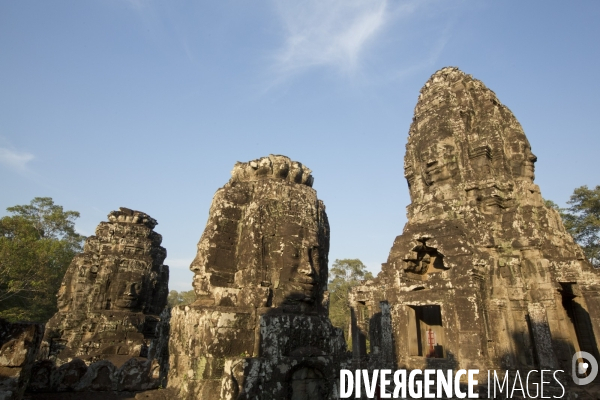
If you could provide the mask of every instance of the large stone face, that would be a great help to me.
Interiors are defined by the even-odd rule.
[[[271,399],[287,398],[289,393],[295,393],[296,398],[331,398],[335,392],[335,378],[346,346],[341,331],[332,327],[327,315],[327,270],[329,242],[329,227],[324,206],[311,186],[313,181],[310,169],[283,156],[271,156],[235,165],[230,181],[215,194],[206,227],[198,245],[198,252],[190,268],[195,274],[194,283],[197,299],[193,305],[173,309],[171,323],[169,387],[181,388],[181,397],[208,399],[258,398]]]
[[[421,90],[409,133],[404,165],[412,202],[408,207],[408,223],[395,241],[379,277],[352,291],[354,325],[353,332],[354,355],[374,366],[387,363],[400,368],[446,367],[451,368],[508,369],[556,368],[571,372],[571,356],[580,349],[597,356],[600,336],[599,296],[600,280],[563,226],[559,214],[545,205],[538,186],[533,183],[535,158],[522,128],[514,116],[483,83],[455,68],[444,68],[433,75]],[[371,336],[372,355],[366,358],[365,338]],[[384,359],[390,351],[394,357]]]
[[[86,240],[83,253],[77,255],[68,268],[57,296],[59,312],[71,314],[104,310],[134,312],[155,315],[160,314],[166,305],[168,277],[168,268],[162,264],[166,256],[166,250],[160,246],[163,237],[152,230],[158,222],[143,212],[122,208],[112,212],[108,216],[109,221],[100,223],[96,230],[96,235],[90,237]]]
[[[313,178],[310,169],[283,156],[270,156],[246,163],[236,163],[230,182],[215,193],[206,228],[198,245],[197,255],[190,268],[195,273],[194,286],[197,296],[197,304],[222,306],[259,307],[281,307],[291,311],[303,311],[326,312],[322,303],[327,281],[327,259],[329,244],[329,227],[323,203],[316,198],[316,193],[311,187]]]
[[[51,360],[57,366],[81,360],[87,365],[104,360],[109,361],[117,368],[132,363],[131,359],[136,358],[144,367],[133,366],[138,370],[148,369],[147,374],[155,376],[158,383],[157,346],[165,348],[168,338],[159,336],[168,334],[168,329],[157,329],[168,294],[168,266],[162,264],[166,256],[166,250],[160,246],[163,237],[153,230],[157,222],[145,213],[123,208],[108,215],[109,222],[101,222],[96,231],[96,235],[86,239],[83,253],[76,255],[66,272],[58,294],[58,311],[48,322],[39,358],[40,362],[36,367],[37,379],[34,390],[61,390],[61,383],[51,381],[58,379],[53,366],[43,360]],[[62,366],[66,371],[82,369],[76,364]],[[78,385],[75,381],[66,391]],[[122,374],[131,372],[130,368]]]

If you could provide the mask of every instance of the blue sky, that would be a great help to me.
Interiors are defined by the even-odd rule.
[[[600,184],[599,84],[600,2],[518,1],[384,1],[380,0],[222,1],[215,2],[120,0],[62,1],[0,1],[0,209],[29,202],[35,196],[49,196],[67,209],[80,211],[77,230],[89,236],[110,211],[121,206],[142,210],[158,220],[171,271],[171,289],[191,290],[191,273],[188,268],[205,225],[213,193],[228,181],[234,163],[272,154],[284,154],[311,167],[315,179],[314,188],[325,203],[332,228],[330,258],[360,258],[375,273],[386,260],[394,238],[402,232],[409,195],[402,168],[405,142],[419,90],[433,72],[445,66],[455,66],[483,81],[520,120],[538,158],[535,176],[544,196],[563,206],[576,186]]]

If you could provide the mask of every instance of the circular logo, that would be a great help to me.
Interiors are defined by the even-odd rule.
[[[598,373],[598,365],[597,361],[590,353],[583,351],[579,351],[573,355],[572,362],[572,377],[575,384],[580,385],[586,385],[592,382],[596,377]],[[587,373],[587,376],[584,378],[580,378],[579,375],[583,375]],[[583,360],[580,362],[579,360]]]

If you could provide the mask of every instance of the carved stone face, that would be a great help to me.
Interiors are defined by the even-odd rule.
[[[523,153],[518,153],[514,154],[510,161],[511,163],[511,168],[514,176],[519,177],[531,179],[533,181],[535,177],[535,168],[534,164],[537,160],[537,158],[532,152],[530,147],[526,146]]]
[[[417,155],[420,165],[421,175],[427,186],[431,186],[435,184],[450,183],[458,172],[457,153],[456,147],[452,137],[446,137],[445,139],[437,142],[429,142],[426,140],[422,140],[416,145]]]
[[[62,284],[59,289],[58,293],[57,294],[57,307],[60,312],[65,312],[69,310],[70,306],[70,300],[69,293],[67,293],[67,286],[66,284]]]
[[[302,301],[311,303],[315,301],[318,289],[320,268],[319,269],[318,250],[318,243],[314,240],[302,240],[302,244],[289,244],[284,247],[283,256],[284,270],[289,269],[289,278],[287,282],[281,282],[282,288],[284,292],[289,293],[292,297],[296,297]],[[281,276],[287,276],[283,271]]]
[[[138,307],[139,301],[139,297],[141,290],[141,282],[124,282],[118,286],[122,287],[121,288],[121,292],[115,303],[115,308],[120,309],[134,309]]]
[[[278,234],[267,240],[268,244],[268,252],[265,256],[265,261],[275,293],[273,306],[300,302],[311,303],[316,302],[319,291],[321,268],[319,258],[319,245],[316,233],[312,233],[299,225],[293,223],[285,222],[278,228]]]
[[[278,307],[291,304],[284,312],[309,311],[326,311],[326,304],[322,300],[326,283],[329,228],[323,204],[317,199],[315,190],[311,189],[312,179],[311,171],[300,163],[291,161],[288,157],[274,155],[245,163],[237,163],[232,172],[232,180],[215,194],[205,230],[198,245],[198,252],[190,267],[194,274],[193,286],[196,294],[196,305],[210,306],[215,305],[229,306]]]
[[[143,296],[143,288],[144,272],[142,268],[136,268],[136,264],[126,264],[118,266],[117,272],[113,278],[112,283],[108,291],[106,298],[111,300],[111,309],[123,309],[128,310],[137,309],[140,305],[140,300]]]
[[[195,270],[193,270],[194,274],[192,285],[196,294],[205,295],[209,293],[209,283],[204,273],[199,272]]]
[[[507,155],[510,168],[514,178],[522,178],[533,181],[535,177],[535,168],[534,164],[537,160],[537,157],[532,153],[530,145],[522,131],[512,131],[507,137]]]
[[[82,271],[85,275],[85,262],[82,258],[76,257],[72,262],[65,276],[57,294],[57,309],[62,312],[75,311],[84,306],[84,285],[81,283],[85,281],[85,276],[82,277]]]

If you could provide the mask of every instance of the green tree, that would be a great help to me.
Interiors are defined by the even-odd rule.
[[[560,209],[555,205],[561,216],[566,229],[569,231],[577,243],[580,244],[588,260],[596,267],[600,267],[600,185],[591,190],[585,185],[575,189],[568,202],[571,207],[564,209]]]
[[[47,197],[36,197],[27,205],[20,205],[7,208],[8,213],[14,214],[0,219],[0,317],[13,321],[20,320],[31,320],[44,322],[56,312],[56,295],[67,267],[76,253],[82,250],[84,236],[77,234],[74,228],[74,220],[79,217],[79,213],[74,211],[64,211],[62,206],[55,205],[52,199]]]
[[[180,305],[187,305],[193,303],[195,300],[195,290],[185,291],[179,292],[175,290],[170,290],[167,300],[169,306],[172,307]]]
[[[546,206],[554,209],[558,211],[562,218],[563,209],[559,207],[556,203],[551,200],[544,199],[544,202]]]
[[[372,273],[366,270],[366,266],[358,259],[336,259],[333,264],[329,272],[329,280],[328,287],[330,299],[329,312],[330,319],[333,325],[343,329],[345,337],[349,345],[351,345],[351,339],[349,336],[349,328],[351,319],[350,314],[350,306],[348,298],[348,291],[353,287],[359,285],[362,280],[373,279]]]

